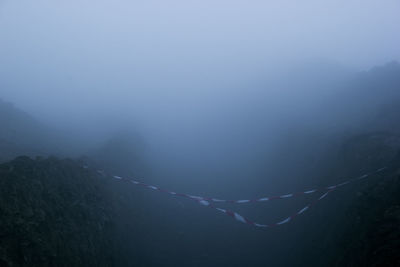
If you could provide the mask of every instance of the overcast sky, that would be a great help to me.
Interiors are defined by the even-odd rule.
[[[367,69],[373,66],[400,59],[400,0],[352,0],[260,1],[210,0],[196,1],[132,1],[116,0],[22,1],[0,0],[0,97],[13,102],[28,111],[50,121],[61,119],[84,122],[110,116],[109,121],[113,121],[113,116],[142,118],[159,117],[169,121],[178,116],[195,116],[202,113],[205,108],[221,106],[221,100],[229,98],[233,91],[264,79],[301,62],[322,61],[331,62],[356,70]]]

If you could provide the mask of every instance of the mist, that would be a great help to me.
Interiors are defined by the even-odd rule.
[[[71,156],[88,155],[118,174],[130,174],[145,182],[196,194],[215,195],[227,198],[258,196],[267,192],[273,194],[303,188],[312,183],[325,183],[317,178],[329,164],[323,162],[331,157],[344,136],[362,132],[388,101],[399,97],[395,90],[381,99],[372,94],[365,97],[360,91],[364,87],[363,81],[373,73],[376,66],[390,66],[397,70],[396,61],[400,61],[400,2],[395,0],[379,1],[323,1],[309,0],[300,2],[292,1],[112,1],[3,1],[0,6],[0,98],[11,102],[60,134],[56,140],[60,143],[56,154]],[[376,124],[368,130],[382,130],[384,126]]]
[[[400,39],[397,29],[399,5],[398,1],[340,1],[307,1],[300,4],[289,1],[244,3],[240,1],[223,1],[218,3],[189,1],[156,2],[100,1],[70,1],[66,4],[49,1],[21,2],[3,1],[0,12],[1,62],[0,74],[2,97],[16,104],[45,121],[69,131],[92,138],[125,128],[136,129],[167,150],[172,153],[185,145],[188,152],[209,146],[216,150],[228,142],[227,147],[240,143],[236,138],[254,139],[253,134],[264,140],[273,139],[270,123],[280,124],[281,117],[296,110],[296,105],[306,106],[326,88],[296,88],[292,85],[274,88],[274,81],[280,79],[290,82],[290,72],[304,65],[333,65],[341,71],[362,70],[399,58]],[[312,72],[305,77],[312,77]]]

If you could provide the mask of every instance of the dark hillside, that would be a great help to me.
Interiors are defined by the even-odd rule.
[[[54,158],[33,160],[27,157],[19,157],[11,162],[0,165],[0,266],[110,266],[114,257],[113,242],[112,202],[109,194],[106,190],[106,181],[86,170],[72,160],[58,160]]]
[[[0,166],[0,266],[140,266],[149,260],[143,253],[142,242],[153,242],[151,231],[160,234],[159,228],[165,227],[160,220],[154,221],[157,212],[169,216],[164,210],[150,211],[143,207],[143,197],[152,198],[157,196],[110,179],[92,170],[83,168],[81,161],[67,160],[19,157]],[[374,133],[352,137],[345,142],[337,156],[335,168],[343,168],[336,173],[360,173],[360,169],[373,169],[389,161],[388,169],[381,175],[372,178],[343,193],[339,192],[334,194],[323,204],[326,208],[314,211],[306,216],[320,217],[329,222],[316,229],[312,224],[303,226],[302,233],[310,240],[304,243],[302,259],[290,259],[292,263],[296,262],[300,266],[310,266],[310,263],[337,266],[396,266],[399,261],[400,185],[399,173],[400,169],[400,145],[398,136],[385,133]],[[298,222],[294,222],[288,226],[289,231],[296,229]],[[179,216],[192,216],[187,211],[179,210]],[[139,231],[147,225],[154,227],[145,233]],[[164,233],[165,237],[175,238],[174,233]],[[243,225],[243,230],[247,232],[253,230]],[[318,247],[308,247],[316,244],[313,240],[318,241]],[[225,218],[217,215],[214,220]],[[225,242],[235,242],[228,238]],[[331,212],[322,214],[325,209]],[[340,212],[341,208],[348,212]]]
[[[386,164],[387,169],[378,180],[367,182],[355,192],[354,198],[346,209],[346,212],[340,220],[340,224],[336,225],[332,231],[332,240],[327,247],[321,248],[330,251],[332,257],[330,261],[332,266],[400,266],[400,260],[400,175],[400,136],[386,133],[374,133],[356,136],[347,141],[344,145],[341,153],[342,157],[342,165],[346,164],[355,168],[360,168],[364,166],[377,166]]]
[[[386,224],[386,218],[385,211],[390,213],[399,206],[400,184],[399,174],[400,168],[400,135],[380,132],[352,136],[344,139],[337,149],[333,150],[330,156],[321,161],[318,171],[319,177],[311,184],[337,184],[349,177],[357,177],[363,174],[373,172],[382,167],[388,167],[378,175],[373,173],[366,179],[342,188],[331,194],[324,203],[320,205],[321,210],[317,208],[308,216],[315,218],[310,224],[303,229],[297,239],[304,240],[301,248],[297,247],[295,251],[299,251],[298,258],[288,263],[298,266],[372,266],[365,262],[367,253],[370,262],[375,261],[395,262],[399,249],[394,243],[387,243],[384,236],[378,243],[380,237],[373,225],[380,227]],[[383,255],[372,254],[370,246],[376,246],[374,251],[382,249],[387,245],[391,251],[390,259]],[[398,230],[392,227],[388,231],[395,235]],[[370,236],[375,236],[376,240],[372,240]],[[297,227],[295,222],[291,227]],[[383,266],[398,266],[395,264]]]
[[[377,184],[373,185],[366,189],[358,192],[358,199],[354,205],[347,212],[347,217],[344,222],[345,228],[336,232],[339,237],[334,244],[337,250],[335,257],[332,260],[332,266],[400,266],[400,168],[399,164],[397,171],[393,171]]]

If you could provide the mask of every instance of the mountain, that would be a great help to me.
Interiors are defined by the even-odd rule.
[[[89,144],[73,133],[65,131],[58,130],[44,124],[40,121],[15,106],[14,104],[6,102],[0,99],[0,162],[4,162],[12,159],[19,155],[36,156],[44,156],[55,155],[63,157],[75,157],[79,156],[88,150]]]
[[[369,131],[400,131],[399,120],[400,104],[400,64],[397,62],[391,62],[383,66],[375,67],[368,71],[358,73],[355,75],[339,88],[333,91],[322,104],[324,112],[327,116],[321,118],[333,128],[346,128],[359,133]]]
[[[46,155],[49,149],[48,136],[50,131],[47,129],[36,120],[10,103],[5,102],[0,99],[0,163],[11,159],[19,155]]]

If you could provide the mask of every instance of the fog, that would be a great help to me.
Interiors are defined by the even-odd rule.
[[[147,145],[147,150],[151,158],[177,169],[190,165],[186,178],[197,177],[201,169],[230,168],[243,176],[256,164],[266,165],[269,160],[260,160],[260,154],[267,158],[282,135],[299,124],[315,124],[321,121],[311,116],[313,110],[326,101],[345,79],[357,71],[400,58],[400,36],[398,32],[400,5],[398,1],[304,1],[300,4],[294,1],[200,1],[77,1],[59,2],[41,1],[0,1],[0,79],[1,97],[16,104],[42,121],[71,135],[77,135],[88,142],[105,140],[117,132],[127,130],[139,133]]]
[[[60,147],[48,153],[74,157],[85,156],[118,175],[131,175],[140,181],[187,193],[225,198],[250,198],[305,189],[310,186],[327,185],[333,176],[346,172],[334,168],[336,162],[330,160],[340,146],[343,137],[369,130],[388,130],[374,120],[392,99],[400,99],[397,87],[400,56],[400,2],[396,0],[282,1],[176,1],[75,0],[67,1],[12,1],[0,0],[0,99],[10,101],[59,135],[50,139]],[[160,246],[143,235],[130,232],[125,238],[144,242],[142,247],[130,247],[147,267],[146,255],[161,254],[153,261],[175,262],[174,256],[186,264],[198,251],[202,251],[202,262],[190,266],[222,266],[218,251],[234,239],[219,238],[210,243],[222,223],[205,211],[189,212],[185,202],[165,202],[166,196],[155,197],[132,188],[144,207],[155,201],[166,214],[177,214],[177,206],[186,211],[176,216],[149,215],[144,218],[163,220],[164,233],[154,225],[149,236],[159,241]],[[258,233],[241,231],[223,221],[226,228],[220,230],[227,235],[237,231],[237,243],[247,244],[254,241],[254,246],[227,248],[226,253],[243,254],[238,262],[245,263],[251,258],[255,266],[264,261],[266,248],[270,249],[269,255],[294,250],[294,244],[277,241],[309,235],[304,221],[289,232],[282,231],[270,236],[275,243],[262,238]],[[281,218],[302,201],[289,205],[270,208],[268,213],[251,212],[257,219],[271,221]],[[176,243],[180,251],[187,251],[187,255],[179,255],[160,238],[173,238],[177,236],[188,242]],[[200,231],[192,233],[189,224],[201,214]],[[363,169],[357,165],[351,171]],[[170,256],[161,255],[166,249]],[[385,66],[382,71],[375,66]]]
[[[233,173],[245,180],[261,168],[268,169],[268,158],[275,154],[275,144],[298,125],[309,125],[321,122],[312,112],[339,88],[338,84],[357,71],[400,58],[400,36],[398,32],[400,5],[398,1],[305,1],[300,4],[293,1],[217,1],[77,1],[59,2],[41,1],[2,1],[0,7],[0,79],[1,97],[16,104],[42,121],[67,133],[96,144],[118,132],[127,130],[141,134],[153,169],[165,174],[164,168],[187,171],[174,175],[205,182],[215,179],[232,179]]]

